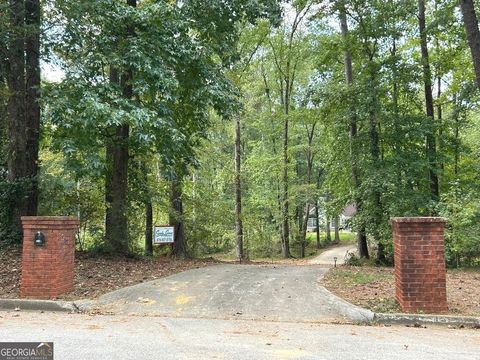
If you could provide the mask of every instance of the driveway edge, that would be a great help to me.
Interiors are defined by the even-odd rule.
[[[339,297],[332,293],[327,289],[321,285],[320,289],[331,306],[337,310],[345,319],[354,323],[361,324],[369,324],[373,322],[375,318],[375,313],[369,310],[355,305]]]

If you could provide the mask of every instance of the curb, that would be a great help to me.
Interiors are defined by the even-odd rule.
[[[91,308],[92,302],[89,300],[82,300],[74,302],[64,301],[43,300],[21,299],[0,299],[0,310],[15,310],[38,311],[58,312],[62,312],[79,313],[87,311]]]
[[[330,291],[323,287],[319,290],[324,293],[324,295],[331,307],[336,309],[344,318],[357,324],[369,324],[375,321],[375,313],[369,310],[355,305],[350,303],[330,292]]]
[[[24,310],[42,311],[63,312],[74,312],[75,308],[71,302],[56,301],[48,300],[40,300],[18,299],[0,299],[0,310],[13,310],[17,309]]]
[[[374,313],[369,310],[353,305],[332,294],[327,290],[326,292],[331,304],[339,310],[346,318],[359,324],[407,325],[414,326],[423,326],[432,325],[456,327],[464,327],[480,329],[480,317],[466,316],[435,315],[409,314],[396,313],[392,314],[380,313]],[[12,311],[17,310],[80,313],[88,312],[92,308],[95,302],[91,300],[65,301],[41,300],[21,299],[0,299],[0,310]]]
[[[394,313],[396,314],[375,313],[372,321],[373,323],[391,325],[411,325],[415,326],[422,325],[433,325],[457,327],[468,327],[478,329],[480,328],[480,317],[462,316],[438,315],[428,315],[408,314]]]

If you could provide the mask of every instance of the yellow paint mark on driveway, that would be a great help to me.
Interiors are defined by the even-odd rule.
[[[175,298],[176,305],[184,305],[188,303],[194,297],[191,297],[183,295],[180,295]]]

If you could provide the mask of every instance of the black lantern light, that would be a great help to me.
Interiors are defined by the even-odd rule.
[[[39,231],[35,234],[34,241],[35,246],[44,246],[45,244],[45,235],[41,232]]]

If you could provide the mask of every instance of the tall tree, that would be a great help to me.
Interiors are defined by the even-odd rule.
[[[40,128],[40,88],[41,84],[40,67],[40,33],[41,11],[40,0],[25,0],[25,23],[26,27],[25,50],[26,71],[25,74],[26,79],[25,83],[26,89],[25,100],[26,132],[25,130],[26,142],[26,150],[27,172],[26,176],[31,180],[31,185],[28,191],[28,197],[26,203],[26,215],[36,215],[38,206],[38,181],[37,177],[39,168],[39,150]]]
[[[368,89],[369,93],[368,100],[368,124],[370,149],[370,156],[372,164],[372,173],[379,174],[382,165],[381,163],[383,156],[380,147],[380,131],[378,89],[378,72],[380,67],[376,60],[377,54],[377,47],[378,39],[369,35],[364,36],[363,47],[368,59],[367,67]],[[370,231],[374,240],[377,245],[377,260],[381,262],[385,262],[384,245],[381,238],[380,231],[382,223],[383,209],[381,194],[381,183],[375,183],[371,190],[372,204],[371,216],[372,224]]]
[[[334,219],[334,243],[338,244],[340,241],[339,224],[339,216],[336,216]]]
[[[352,104],[350,110],[349,129],[350,151],[351,177],[355,195],[355,202],[357,210],[357,214],[361,215],[363,205],[363,201],[359,193],[361,182],[356,156],[354,153],[354,146],[357,140],[357,118],[354,104]],[[340,1],[339,8],[339,13],[342,38],[344,42],[344,57],[345,77],[347,84],[350,88],[354,87],[352,56],[349,47],[349,33],[345,5]],[[365,225],[362,220],[358,227],[357,234],[357,245],[360,258],[361,257],[369,258],[369,257]]]
[[[243,231],[242,208],[242,197],[241,174],[241,124],[240,115],[238,114],[235,118],[235,218],[236,252],[237,260],[241,263],[244,259],[244,246]]]
[[[113,140],[111,145],[107,146],[107,159],[111,159],[111,169],[108,173],[109,196],[107,200],[112,201],[106,205],[109,209],[109,218],[105,225],[105,237],[110,250],[116,253],[127,255],[130,251],[129,244],[127,208],[128,208],[128,179],[129,145],[130,127],[127,121],[113,127]],[[133,95],[133,72],[131,68],[125,68],[119,76],[119,84],[122,94],[125,99],[132,99]],[[135,29],[132,23],[127,28],[125,34],[119,34],[119,40],[129,44],[135,35]],[[137,0],[127,0],[127,5],[135,9],[137,5]],[[127,45],[126,52],[130,51]],[[110,70],[116,72],[116,69]]]
[[[319,204],[318,199],[315,203],[315,224],[316,242],[316,248],[319,249],[321,248],[320,229],[319,214]]]
[[[153,256],[153,205],[152,201],[147,200],[145,204],[145,254],[148,256]]]
[[[170,197],[171,207],[173,212],[170,214],[169,219],[170,224],[174,226],[175,230],[175,234],[174,235],[175,239],[174,252],[175,256],[182,258],[186,258],[188,256],[186,244],[184,224],[183,196],[182,184],[182,180],[177,174],[173,174],[173,178],[171,181]]]
[[[24,190],[16,198],[13,205],[13,225],[20,233],[20,216],[27,215],[36,215],[38,202],[38,187],[37,182],[40,123],[40,107],[39,103],[40,91],[40,2],[36,0],[9,0],[9,8],[8,41],[5,63],[6,76],[9,94],[7,110],[8,158],[8,178],[10,182],[20,184]]]
[[[62,0],[55,0],[52,10],[52,24],[63,23],[65,30],[54,35],[55,50],[64,63],[66,76],[64,81],[52,90],[51,118],[55,125],[56,143],[64,150],[69,163],[78,163],[81,154],[87,167],[104,168],[106,176],[105,189],[106,210],[105,225],[105,244],[114,252],[122,254],[130,252],[128,213],[133,208],[128,200],[133,184],[128,183],[129,165],[138,154],[160,156],[162,165],[169,171],[178,161],[182,170],[178,180],[180,184],[188,172],[188,167],[195,164],[195,148],[206,135],[209,124],[210,108],[222,117],[231,117],[233,106],[238,103],[234,88],[223,72],[236,60],[239,23],[255,23],[258,18],[266,18],[279,10],[276,0],[224,1],[217,0],[208,2],[193,0],[179,2],[122,0],[122,2],[107,0],[92,1],[82,0],[72,3]]]
[[[319,120],[316,118],[309,124],[305,124],[304,126],[307,142],[305,151],[306,169],[306,177],[305,181],[306,191],[305,201],[303,205],[303,222],[300,228],[300,256],[302,259],[305,255],[305,249],[307,245],[307,227],[311,208],[311,204],[315,202],[312,198],[312,195],[310,189],[314,166],[315,156],[316,154],[314,149],[315,131]],[[304,118],[308,118],[308,113],[300,115]],[[316,192],[313,197],[317,196]]]
[[[467,38],[468,44],[470,48],[473,61],[473,64],[476,76],[476,82],[478,87],[480,88],[480,34],[476,12],[475,7],[473,0],[460,0],[460,5],[463,17],[463,21]]]
[[[278,76],[278,80],[280,97],[280,103],[282,107],[283,115],[283,149],[282,204],[282,256],[286,258],[290,257],[290,221],[289,210],[290,206],[289,189],[289,166],[290,162],[289,153],[289,144],[290,114],[295,86],[298,65],[301,60],[300,55],[295,48],[295,41],[302,22],[308,14],[313,3],[309,2],[294,4],[294,9],[295,15],[290,26],[285,34],[281,34],[280,45],[278,49],[271,41],[271,47]],[[283,36],[287,36],[285,45]]]
[[[427,37],[425,10],[425,0],[418,0],[418,20],[420,36],[421,54],[423,72],[424,90],[425,96],[426,114],[432,123],[432,127],[433,129],[434,115],[434,106],[432,88],[432,77],[431,73]],[[431,196],[433,200],[438,201],[439,197],[439,185],[437,171],[436,139],[435,132],[432,130],[427,133],[426,140],[426,152],[429,163],[429,175]]]
[[[330,217],[327,213],[325,216],[325,231],[326,233],[325,240],[327,244],[331,243],[331,225],[330,227],[331,219]]]

